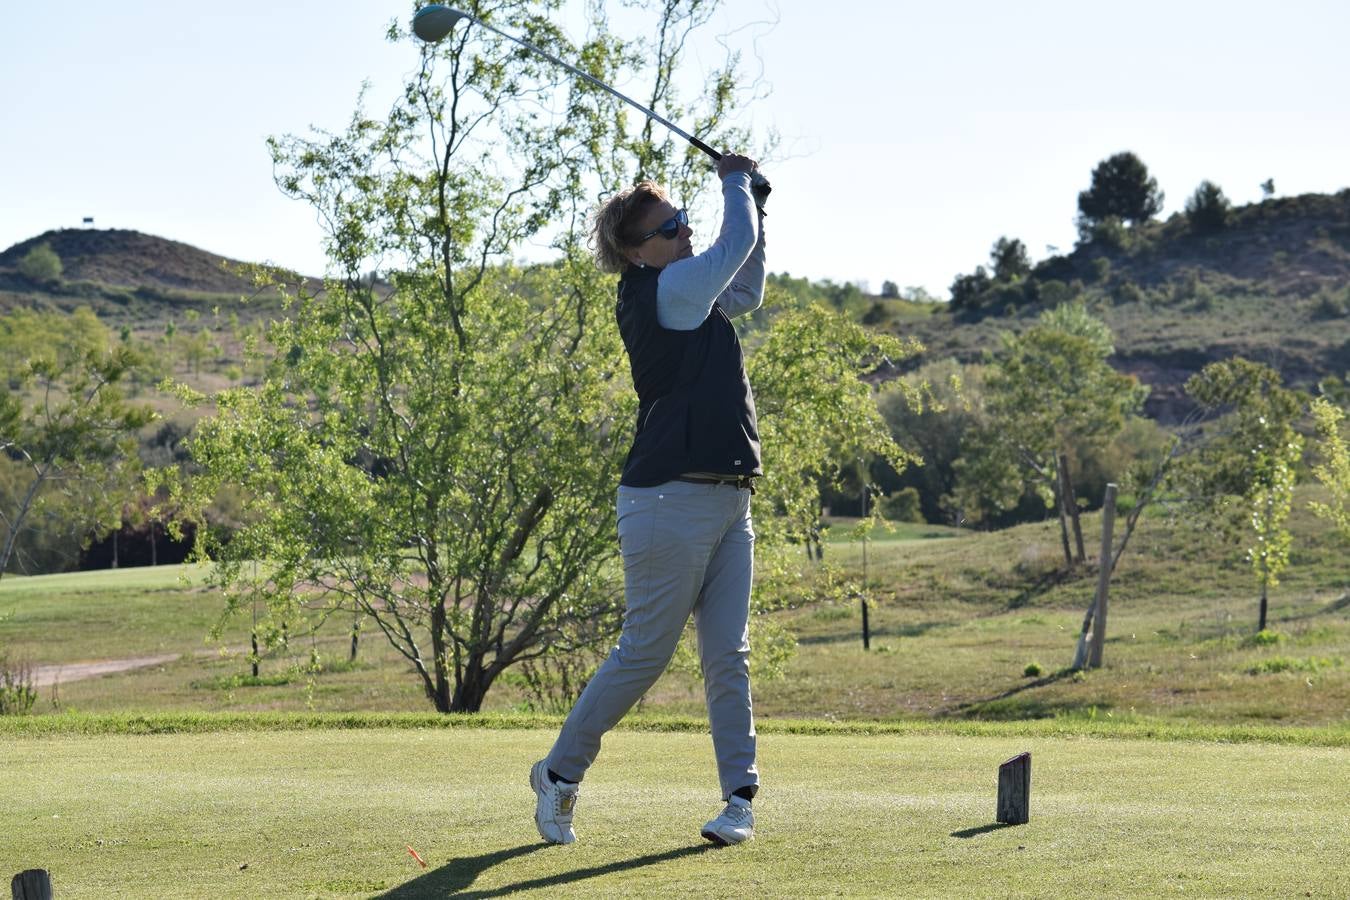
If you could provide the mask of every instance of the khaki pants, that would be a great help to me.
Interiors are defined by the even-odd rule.
[[[694,616],[714,748],[723,798],[742,787],[757,786],[756,747],[749,679],[748,613],[753,567],[753,532],[750,515],[751,491],[730,486],[673,481],[650,488],[619,487],[618,526],[625,578],[626,612],[619,642],[588,684],[569,715],[548,757],[548,767],[565,780],[580,782],[598,754],[604,734],[614,726],[661,675],[671,659],[690,614]]]

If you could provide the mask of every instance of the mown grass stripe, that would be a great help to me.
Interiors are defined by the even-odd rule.
[[[27,736],[78,734],[165,734],[317,730],[420,729],[484,729],[495,730],[556,729],[561,723],[561,716],[536,714],[441,715],[426,713],[281,713],[251,713],[59,714],[0,718],[0,735]],[[1120,721],[1065,718],[999,722],[956,721],[844,722],[804,719],[761,719],[756,726],[761,734],[823,735],[927,735],[995,737],[1048,737],[1236,743],[1262,743],[1318,747],[1350,747],[1350,725],[1321,727],[1217,726],[1148,721]],[[632,716],[620,724],[622,731],[697,733],[708,730],[705,720],[687,717]]]

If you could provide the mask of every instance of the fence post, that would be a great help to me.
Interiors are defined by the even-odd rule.
[[[30,869],[13,876],[11,887],[13,900],[52,900],[53,896],[49,873],[42,869]]]
[[[1102,515],[1102,547],[1099,562],[1099,575],[1089,664],[1090,668],[1101,668],[1107,617],[1109,585],[1112,567],[1113,531],[1116,508],[1117,484],[1107,483]]]
[[[996,822],[1014,825],[1027,823],[1029,819],[1030,768],[1031,758],[1030,752],[1025,752],[1001,764],[999,772]]]

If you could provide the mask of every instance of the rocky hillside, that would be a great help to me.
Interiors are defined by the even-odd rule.
[[[1183,215],[1081,245],[1070,254],[1041,262],[1026,277],[1007,282],[993,281],[959,308],[942,308],[927,316],[898,319],[885,327],[921,338],[928,347],[927,360],[951,357],[974,363],[999,346],[999,332],[1023,330],[1045,309],[1063,302],[1082,300],[1113,329],[1116,341],[1115,365],[1154,388],[1146,411],[1162,421],[1175,421],[1188,411],[1181,389],[1186,379],[1212,361],[1239,355],[1277,367],[1289,385],[1312,389],[1325,378],[1350,378],[1350,189],[1333,195],[1308,195],[1270,200],[1233,209],[1225,228],[1197,232]]]
[[[64,229],[44,233],[0,251],[0,311],[16,306],[68,311],[87,306],[111,324],[143,328],[160,327],[191,308],[201,312],[230,310],[245,318],[270,314],[279,307],[279,295],[271,290],[259,292],[247,270],[249,264],[214,254],[184,243],[129,230]],[[35,281],[20,274],[19,263],[31,250],[45,244],[60,258],[62,273],[57,280]],[[305,278],[308,288],[318,289],[318,280]]]
[[[128,230],[63,229],[48,232],[15,245],[0,254],[0,271],[12,274],[20,259],[36,246],[47,243],[63,263],[63,280],[71,282],[91,282],[111,286],[225,294],[252,290],[251,282],[236,271],[240,263],[183,243]]]

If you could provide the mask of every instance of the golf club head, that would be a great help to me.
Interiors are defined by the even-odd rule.
[[[449,34],[455,24],[462,18],[472,18],[467,14],[440,4],[430,4],[417,11],[413,20],[412,27],[416,36],[425,42],[434,43],[439,41]]]

